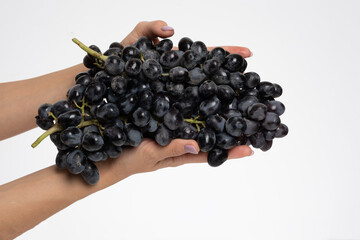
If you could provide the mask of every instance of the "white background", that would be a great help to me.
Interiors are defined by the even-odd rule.
[[[254,156],[230,161],[218,168],[212,168],[204,164],[195,164],[136,175],[76,203],[48,219],[17,239],[21,240],[36,239],[126,239],[130,240],[151,239],[161,240],[166,239],[255,239],[293,240],[330,239],[360,239],[360,202],[359,101],[360,9],[358,1],[238,1],[140,1],[3,1],[0,10],[1,82],[13,81],[30,78],[71,66],[81,62],[84,54],[70,39],[76,37],[89,45],[94,43],[104,50],[112,41],[121,41],[139,21],[162,19],[175,29],[174,43],[184,36],[203,41],[208,45],[236,45],[249,47],[255,55],[248,60],[248,70],[258,72],[263,80],[280,83],[285,92],[279,99],[288,107],[281,120],[290,127],[290,133],[286,138],[275,141],[272,149],[266,153],[256,150]],[[43,131],[39,128],[0,142],[0,185],[55,163],[56,149],[48,138],[34,150],[29,146]]]

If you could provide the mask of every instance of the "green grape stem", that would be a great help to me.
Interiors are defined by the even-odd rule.
[[[205,126],[205,121],[201,121],[194,119],[184,119],[184,121],[192,124],[200,124],[204,126]]]
[[[88,47],[76,38],[74,38],[71,40],[75,43],[82,49],[90,55],[104,62],[105,62],[105,61],[108,57],[99,53]]]
[[[54,133],[57,132],[64,130],[64,128],[58,124],[57,123],[49,129],[36,139],[36,140],[31,146],[34,148],[40,144],[45,138]],[[91,125],[95,125],[100,126],[99,122],[97,120],[93,119],[93,120],[83,121],[76,127],[78,128],[82,128]]]
[[[30,146],[33,148],[34,148],[48,136],[52,134],[53,133],[60,131],[64,130],[63,129],[62,127],[57,124],[54,125],[41,135],[37,138],[35,142]]]

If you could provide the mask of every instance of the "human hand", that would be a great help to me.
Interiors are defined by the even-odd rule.
[[[136,26],[121,42],[122,46],[127,46],[135,43],[137,39],[143,36],[149,37],[153,42],[156,45],[159,41],[158,37],[162,38],[166,38],[170,37],[174,35],[174,30],[172,27],[168,26],[166,22],[159,20],[155,21],[144,21],[137,24]],[[231,53],[237,53],[241,55],[245,58],[252,56],[252,52],[246,47],[235,46],[221,46],[226,50]],[[208,50],[211,50],[215,47],[208,47]]]
[[[143,172],[149,172],[168,167],[175,167],[189,163],[203,163],[207,162],[207,153],[199,152],[199,146],[195,140],[176,139],[172,140],[170,144],[164,147],[149,139],[145,139],[138,147],[134,148],[125,149],[120,156],[111,164],[115,174],[120,173],[127,176]],[[144,22],[140,22],[127,36],[121,43],[124,47],[135,43],[137,39],[143,36],[148,36],[156,45],[159,41],[158,37],[165,38],[171,37],[174,33],[174,29],[168,26],[166,22],[158,20],[160,21]],[[228,159],[240,158],[252,155],[253,152],[250,147],[245,145],[243,146],[237,146],[228,151]],[[240,54],[244,57],[250,57],[252,54],[248,48],[236,46],[224,46],[222,47],[231,53],[236,53]],[[213,47],[209,47],[210,51]]]

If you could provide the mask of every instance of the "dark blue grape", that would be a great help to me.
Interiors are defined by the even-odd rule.
[[[228,156],[228,152],[226,149],[214,148],[208,154],[208,156],[207,161],[209,165],[213,167],[217,167],[221,165],[227,160]]]
[[[62,143],[70,147],[75,147],[82,143],[81,142],[81,141],[83,133],[82,133],[81,129],[80,129],[76,127],[69,127],[67,128],[61,132],[60,137]]]
[[[214,148],[216,141],[216,137],[215,133],[212,129],[208,128],[202,128],[198,134],[197,138],[197,142],[201,151],[204,152],[208,152]]]
[[[193,43],[193,42],[190,38],[186,37],[182,37],[184,38],[181,38],[178,44],[178,46],[179,50],[184,51],[184,52],[191,49],[191,47]]]
[[[114,55],[116,56],[110,56],[105,60],[104,67],[105,71],[111,75],[113,75],[113,76],[121,74],[124,70],[125,64],[123,60],[122,60],[120,56]]]
[[[85,169],[86,159],[86,158],[84,154],[81,150],[74,150],[67,155],[66,161],[69,172],[73,174],[79,174]]]
[[[84,169],[81,173],[81,175],[86,182],[90,185],[94,185],[98,182],[100,177],[99,172],[95,164],[89,161],[87,161]]]
[[[103,146],[104,145],[104,141],[102,137],[99,133],[91,132],[87,132],[89,133],[84,134],[82,140],[82,149],[83,147],[86,151],[93,152],[100,150]]]

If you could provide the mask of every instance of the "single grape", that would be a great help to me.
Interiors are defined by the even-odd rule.
[[[117,105],[118,105],[118,107],[120,114],[125,115],[129,115],[136,107],[138,102],[138,98],[136,94],[130,93],[128,94],[121,98],[120,99]]]
[[[226,149],[214,148],[208,153],[208,156],[207,161],[209,165],[213,167],[217,167],[221,165],[227,160],[228,156],[228,152]]]
[[[82,140],[82,149],[83,147],[86,151],[93,152],[100,150],[103,146],[104,145],[104,141],[102,137],[99,133],[91,132],[87,132],[89,133],[84,134]]]
[[[214,97],[207,99],[201,102],[199,108],[200,115],[206,118],[207,117],[216,113],[217,113],[220,108],[220,101],[215,95]]]
[[[285,107],[283,103],[279,101],[273,100],[274,101],[269,101],[266,103],[267,107],[267,111],[276,113],[279,117],[280,116],[285,112]]]
[[[86,182],[90,185],[94,185],[98,182],[100,177],[99,172],[95,164],[90,161],[87,161],[84,169],[81,173],[81,175]]]
[[[262,122],[262,127],[266,129],[267,130],[276,130],[281,122],[280,118],[279,117],[276,113],[271,112],[267,112],[267,113],[264,120]]]
[[[110,44],[109,48],[118,48],[122,50],[123,48],[124,50],[124,46],[120,43],[118,42],[114,42]]]
[[[167,127],[171,130],[176,130],[180,125],[183,121],[184,119],[181,113],[178,109],[174,108],[172,108],[164,115],[164,119],[163,121],[166,126]]]
[[[196,53],[200,57],[200,61],[202,61],[206,59],[207,53],[207,48],[205,44],[201,41],[195,41],[191,46],[191,50]]]
[[[264,150],[264,152],[269,150],[272,146],[273,141],[271,140],[269,141],[265,141],[264,145],[260,148],[263,152]]]
[[[145,76],[151,80],[155,80],[159,78],[163,72],[162,66],[155,60],[153,59],[149,59],[145,61],[142,66],[142,70]]]
[[[199,95],[203,98],[209,98],[213,96],[217,93],[217,86],[214,82],[210,80],[205,80],[199,87]]]
[[[187,83],[191,85],[199,85],[206,79],[206,75],[204,73],[200,68],[197,67],[189,71],[188,78],[188,79]]]
[[[56,158],[56,166],[61,169],[66,169],[68,167],[67,164],[67,157],[70,151],[63,151],[59,150],[57,155]]]
[[[107,49],[104,53],[103,55],[108,56],[120,56],[122,52],[123,51],[119,48],[117,47],[114,47]]]
[[[126,134],[124,133],[123,128],[117,125],[113,125],[105,128],[103,132],[103,136],[114,145],[117,146],[121,146],[125,144],[127,137],[126,139]]]
[[[104,67],[107,73],[114,76],[114,75],[118,75],[122,73],[124,70],[125,64],[121,57],[116,55],[117,56],[110,56],[105,60]]]
[[[244,74],[246,79],[246,82],[245,80],[244,85],[248,88],[253,88],[257,87],[260,82],[260,77],[257,73],[253,72],[248,72]]]
[[[276,138],[280,138],[285,137],[288,133],[289,129],[288,129],[287,125],[286,125],[282,123],[280,123],[278,127],[275,130],[275,136]]]
[[[140,50],[137,48],[132,46],[129,46],[125,47],[122,51],[122,58],[125,62],[132,58],[140,58]]]
[[[180,61],[181,66],[189,70],[194,69],[197,65],[199,61],[199,55],[195,53],[195,52],[191,50],[186,50],[188,51],[185,51]]]
[[[216,133],[220,133],[224,131],[225,127],[226,120],[221,116],[217,114],[215,115],[210,115],[206,120],[206,126],[213,129]]]
[[[92,81],[92,79],[90,75],[86,72],[84,73],[78,77],[76,79],[76,84],[79,84],[85,86],[89,85]]]
[[[260,148],[264,145],[266,140],[265,139],[264,135],[263,135],[262,131],[258,131],[258,132],[254,134],[249,137],[251,144],[254,148]]]
[[[210,56],[208,57],[213,58],[215,58],[221,63],[219,64],[223,64],[225,61],[226,54],[224,49],[221,47],[215,47],[212,51],[211,49]]]
[[[139,98],[138,105],[140,106],[144,109],[149,110],[151,109],[152,104],[154,97],[154,96],[153,92],[149,89],[145,89],[145,90],[138,93],[138,100]]]
[[[83,98],[84,92],[86,88],[86,86],[80,84],[76,84],[72,88],[71,87],[67,93],[67,97],[69,102],[77,102],[75,103],[80,104]]]
[[[182,67],[178,66],[173,68],[169,71],[169,77],[171,81],[178,83],[183,83],[187,81],[189,77],[189,73],[188,70]]]
[[[217,58],[213,58],[206,61],[205,62],[203,66],[204,73],[208,75],[212,75],[218,72],[220,68],[221,64],[219,60]]]
[[[258,86],[258,90],[260,95],[265,98],[270,97],[272,97],[274,95],[275,91],[274,85],[272,83],[265,81],[261,81],[263,82],[260,82]]]
[[[58,116],[58,124],[64,128],[71,126],[76,126],[80,124],[82,120],[82,116],[80,111],[77,108],[76,110],[72,110],[61,114]]]
[[[223,68],[220,68],[216,73],[211,76],[211,80],[215,82],[215,83],[219,85],[221,84],[228,85],[230,82],[230,72],[227,70]]]
[[[112,103],[107,103],[105,104],[104,104],[97,109],[96,116],[99,121],[103,123],[105,123],[114,122],[117,117],[119,116],[120,112],[116,104]]]
[[[275,131],[273,130],[274,131],[266,130],[261,131],[263,132],[266,142],[267,141],[273,140],[275,137]]]
[[[230,135],[224,132],[220,133],[217,133],[216,136],[216,146],[221,148],[224,149],[229,149],[233,148],[236,144],[236,139]]]
[[[176,132],[176,138],[187,139],[196,139],[197,135],[198,135],[198,131],[197,130],[194,126],[187,122],[182,122],[182,123],[179,127]]]
[[[239,54],[234,53],[226,56],[224,66],[227,69],[232,72],[235,72],[240,71],[241,68],[243,64],[244,58]]]
[[[137,126],[138,127],[144,127],[149,123],[150,119],[150,112],[147,110],[141,107],[138,107],[132,114],[132,120],[133,124]]]
[[[129,123],[125,125],[124,131],[127,137],[126,140],[126,145],[128,146],[137,147],[142,142],[143,136],[140,130],[134,125],[130,123]]]
[[[226,103],[231,103],[235,96],[235,93],[233,89],[228,85],[218,85],[217,88],[217,94],[216,94],[218,98],[219,98],[221,102]]]
[[[103,100],[103,96],[104,97],[106,93],[106,89],[107,89],[105,84],[101,82],[94,82],[90,84],[89,84],[84,93],[84,95],[86,99],[90,104],[94,104],[98,103]]]
[[[170,131],[164,124],[160,124],[157,129],[154,135],[154,138],[157,143],[162,146],[164,146],[168,145],[171,141],[171,135]]]
[[[178,46],[179,50],[184,51],[184,52],[191,49],[191,47],[193,43],[193,42],[190,38],[186,37],[182,37],[184,38],[181,38],[178,44]]]
[[[127,90],[127,86],[128,80],[122,76],[116,76],[112,78],[111,83],[111,88],[113,92],[119,95],[121,95],[125,94]]]
[[[81,130],[81,129],[71,126],[73,127],[69,127],[62,131],[60,135],[60,140],[61,138],[62,143],[69,147],[75,147],[82,143],[81,142],[81,141],[83,134]]]
[[[240,72],[234,72],[230,73],[230,86],[235,90],[239,90],[243,88],[245,80],[246,80],[244,75]]]
[[[250,136],[254,134],[258,131],[260,127],[260,123],[257,121],[252,120],[247,118],[243,118],[245,122],[246,127],[244,133],[246,136]]]
[[[70,103],[66,100],[61,100],[53,104],[53,105],[50,111],[54,114],[55,117],[57,117],[61,114],[65,112],[73,110],[72,109],[72,107]]]
[[[281,96],[283,91],[281,86],[275,83],[273,84],[274,88],[274,92],[273,97],[276,98]]]
[[[135,43],[135,47],[141,51],[142,52],[149,49],[154,49],[154,46],[152,41],[149,37],[145,36],[143,36],[139,38],[138,39]]]
[[[167,98],[163,96],[157,96],[154,101],[152,107],[151,113],[155,116],[159,118],[163,117],[170,108],[170,100]]]
[[[250,106],[249,107],[247,111],[247,116],[251,119],[258,121],[264,120],[267,112],[267,106],[265,104],[259,103],[255,103]]]
[[[128,76],[136,76],[141,72],[142,68],[142,64],[141,60],[136,58],[132,58],[127,61],[124,68],[125,72]]]
[[[160,41],[156,46],[156,51],[161,54],[167,51],[170,51],[173,47],[173,42],[169,39],[164,39]]]
[[[248,108],[255,103],[257,103],[259,102],[258,98],[257,98],[253,96],[246,96],[242,98],[241,98],[238,105],[238,110],[244,115],[242,116],[247,116]]]
[[[76,150],[78,149],[74,150],[67,155],[66,161],[69,172],[73,174],[79,174],[85,169],[86,159],[84,153],[80,150]]]
[[[197,142],[201,151],[204,152],[208,152],[214,148],[216,141],[216,136],[214,131],[210,128],[202,128],[198,134],[197,138]]]
[[[180,51],[173,50],[169,50],[171,51],[164,52],[160,57],[160,63],[163,67],[163,68],[167,69],[171,69],[172,68],[180,65],[181,53],[178,52]]]
[[[246,129],[246,123],[243,118],[239,117],[231,117],[227,119],[225,125],[226,132],[230,135],[234,137],[239,137],[243,134],[245,129]]]

